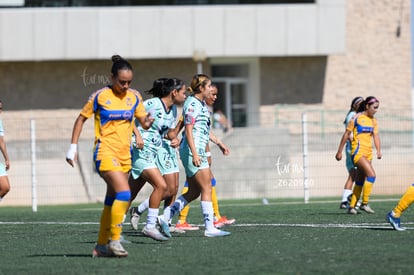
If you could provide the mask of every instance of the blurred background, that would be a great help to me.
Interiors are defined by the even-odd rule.
[[[5,138],[11,161],[9,176],[12,188],[1,205],[31,205],[35,196],[38,204],[62,204],[100,201],[104,198],[105,185],[94,170],[92,160],[93,136],[93,119],[88,120],[82,133],[79,147],[80,165],[72,169],[65,161],[65,153],[69,146],[73,123],[91,93],[110,83],[111,55],[118,54],[129,60],[134,69],[133,88],[143,92],[150,88],[154,79],[161,77],[177,77],[189,83],[195,73],[207,73],[220,90],[214,111],[224,113],[229,122],[227,126],[217,124],[213,131],[230,147],[231,155],[225,158],[213,144],[213,172],[217,180],[218,198],[276,198],[305,197],[305,186],[310,199],[321,197],[337,197],[339,203],[347,174],[344,161],[337,162],[334,157],[344,129],[343,123],[351,101],[356,96],[376,96],[381,102],[377,115],[382,143],[383,159],[372,161],[378,176],[372,196],[400,195],[414,179],[413,164],[414,128],[411,12],[412,0],[351,0],[201,1],[179,0],[175,1],[93,0],[1,0],[0,5],[0,99],[3,103],[2,119],[6,134]],[[137,199],[141,200],[148,195],[151,187],[147,186]],[[181,169],[180,177],[183,184],[185,174]]]

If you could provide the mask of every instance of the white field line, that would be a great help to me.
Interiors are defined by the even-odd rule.
[[[242,207],[258,206],[260,205],[264,206],[279,205],[306,205],[303,201],[281,202],[268,202],[268,204],[264,205],[260,199],[258,202],[240,203],[234,203],[228,202],[220,204],[220,208],[225,207],[235,207],[233,206]],[[312,201],[312,200],[307,204],[324,204],[335,203],[340,204],[340,200],[316,200]],[[388,199],[370,199],[371,202],[382,202],[391,201],[398,202],[400,198],[390,198]],[[81,211],[102,211],[102,208],[96,207],[92,208],[83,208],[79,210]],[[194,207],[199,207],[199,205],[197,205],[198,199],[197,202],[193,202],[191,205]],[[135,205],[136,201],[132,203]]]
[[[321,228],[347,228],[384,229],[392,229],[391,224],[385,223],[369,223],[331,224],[298,224],[300,223],[290,224],[275,223],[265,224],[236,224],[228,226],[227,228],[236,227],[298,227]],[[26,225],[30,224],[35,225],[88,225],[99,225],[99,222],[51,222],[47,221],[31,222],[1,222],[0,220],[0,225]],[[413,225],[413,222],[408,222],[403,225]],[[409,230],[414,230],[414,227],[410,228],[405,228]],[[131,223],[124,223],[124,225],[128,225]],[[196,225],[202,227],[203,224]]]

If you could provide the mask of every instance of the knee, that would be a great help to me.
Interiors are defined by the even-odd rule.
[[[10,190],[11,189],[10,185],[7,180],[3,183],[0,182],[0,197],[2,197],[6,195]]]
[[[177,190],[173,187],[169,186],[166,188],[166,192],[164,193],[166,198],[170,197],[176,194],[178,190]]]
[[[211,193],[212,191],[212,186],[210,185],[205,185],[204,187],[203,185],[201,192],[204,193]]]
[[[131,192],[128,190],[126,191],[117,192],[115,198],[117,200],[124,201],[128,202],[130,200],[131,196]]]
[[[156,189],[157,189],[164,194],[169,193],[168,187],[166,183],[161,181],[157,184]]]

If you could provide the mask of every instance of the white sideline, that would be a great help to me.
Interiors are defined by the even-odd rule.
[[[388,229],[392,230],[391,225],[385,222],[383,223],[367,223],[333,224],[297,224],[299,223],[291,224],[274,223],[266,224],[236,224],[228,226],[228,228],[235,227],[299,227],[322,228],[350,228],[373,229]],[[50,225],[99,225],[99,222],[51,222],[47,221],[31,222],[4,222],[0,221],[0,225],[25,225],[29,224]],[[409,225],[413,225],[413,222],[408,222],[403,224],[404,226]],[[408,230],[414,230],[414,227],[410,228],[404,227]],[[197,226],[203,227],[203,224],[198,224]],[[125,225],[129,225],[131,223],[124,223]]]

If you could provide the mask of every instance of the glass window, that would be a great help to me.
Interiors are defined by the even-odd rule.
[[[212,75],[215,77],[248,77],[248,65],[246,64],[237,64],[233,65],[229,64],[230,65],[214,65],[211,67]]]

